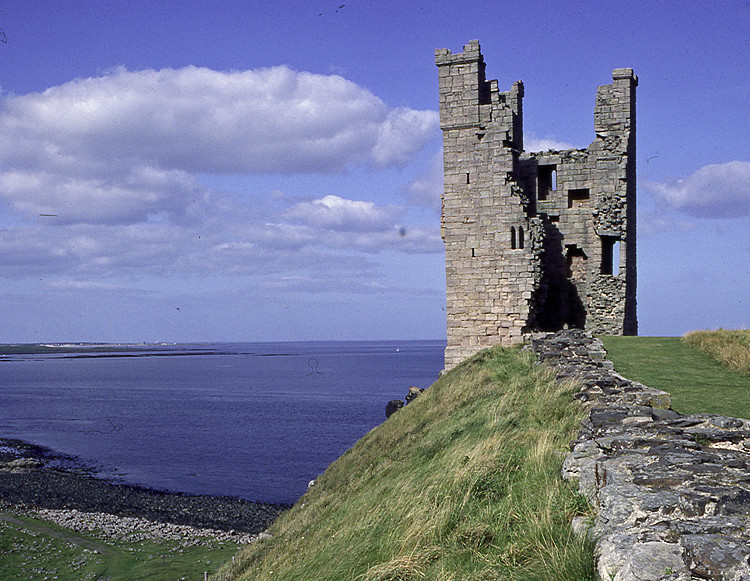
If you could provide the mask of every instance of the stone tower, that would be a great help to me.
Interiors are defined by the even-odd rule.
[[[578,327],[600,334],[637,334],[636,287],[635,92],[638,80],[631,69],[614,69],[612,84],[598,87],[594,118],[595,139],[588,148],[534,153],[523,151],[522,82],[515,82],[509,91],[499,92],[497,81],[485,79],[485,65],[478,41],[471,41],[459,55],[442,48],[434,53],[439,72],[440,120],[443,132],[444,182],[442,232],[446,253],[448,344],[445,355],[446,370],[488,345],[520,343],[528,332]]]

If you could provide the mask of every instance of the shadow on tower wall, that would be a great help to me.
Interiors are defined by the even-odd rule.
[[[585,277],[585,266],[577,269],[576,265],[587,260],[586,253],[574,246],[563,248],[563,237],[556,225],[543,215],[545,234],[544,248],[542,258],[542,274],[540,284],[533,303],[533,324],[536,329],[542,331],[556,331],[565,328],[585,328],[586,312],[576,281],[580,284],[586,282],[579,277]]]

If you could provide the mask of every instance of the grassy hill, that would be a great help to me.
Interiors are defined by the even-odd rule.
[[[533,354],[497,348],[483,352],[446,374],[425,393],[368,434],[326,470],[297,505],[278,519],[270,530],[272,536],[247,548],[211,578],[215,581],[242,580],[294,580],[359,581],[428,579],[438,581],[487,579],[565,581],[594,579],[592,546],[572,533],[569,523],[572,517],[590,510],[573,485],[561,481],[560,468],[569,440],[581,421],[582,409],[573,399],[574,386],[555,383],[547,371],[534,364]]]

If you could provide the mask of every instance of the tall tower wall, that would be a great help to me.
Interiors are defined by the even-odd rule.
[[[485,66],[478,42],[474,40],[464,47],[464,52],[455,55],[446,49],[435,51],[440,81],[440,121],[443,132],[444,182],[442,232],[446,254],[448,346],[446,352],[446,367],[451,367],[482,348],[497,343],[511,343],[520,340],[530,318],[532,297],[539,275],[539,225],[531,223],[526,211],[524,193],[517,180],[518,161],[522,146],[522,108],[523,86],[519,81],[508,92],[499,92],[496,81],[485,81]]]
[[[516,81],[508,92],[499,92],[497,81],[485,79],[485,66],[478,41],[470,41],[458,55],[441,48],[435,54],[439,74],[440,120],[443,132],[444,178],[442,232],[446,253],[448,343],[445,362],[446,370],[487,345],[519,343],[529,331],[578,327],[604,334],[635,334],[637,330],[636,308],[635,197],[635,89],[638,80],[631,69],[614,69],[612,83],[598,88],[594,117],[595,139],[588,149],[529,153],[523,152],[522,83]]]

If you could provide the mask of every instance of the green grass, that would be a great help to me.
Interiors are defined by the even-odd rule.
[[[305,496],[272,525],[272,537],[241,550],[234,564],[226,564],[212,580],[275,580],[378,581],[415,580],[452,581],[507,580],[582,581],[595,579],[592,545],[572,532],[569,521],[575,514],[589,514],[589,507],[576,491],[576,484],[562,482],[559,471],[570,438],[579,425],[583,410],[572,398],[574,386],[555,383],[547,370],[535,365],[533,354],[497,348],[485,351],[446,374],[425,393],[368,434],[326,470]]]
[[[735,330],[720,329],[713,331],[697,331],[686,334],[684,338],[685,342],[692,347],[706,353],[720,363],[737,372],[750,377],[750,330]]]
[[[628,378],[668,392],[672,395],[672,408],[682,413],[714,413],[735,417],[750,418],[750,378],[732,371],[704,353],[692,348],[680,337],[634,337],[610,336],[601,338],[610,358],[619,373]]]
[[[201,546],[184,547],[179,541],[166,541],[116,542],[74,532],[45,521],[23,517],[15,517],[26,523],[22,525],[0,521],[0,580],[5,581],[38,581],[55,579],[59,581],[77,581],[107,579],[111,581],[170,580],[203,580],[204,570],[213,573],[239,549],[237,544],[207,541]]]

